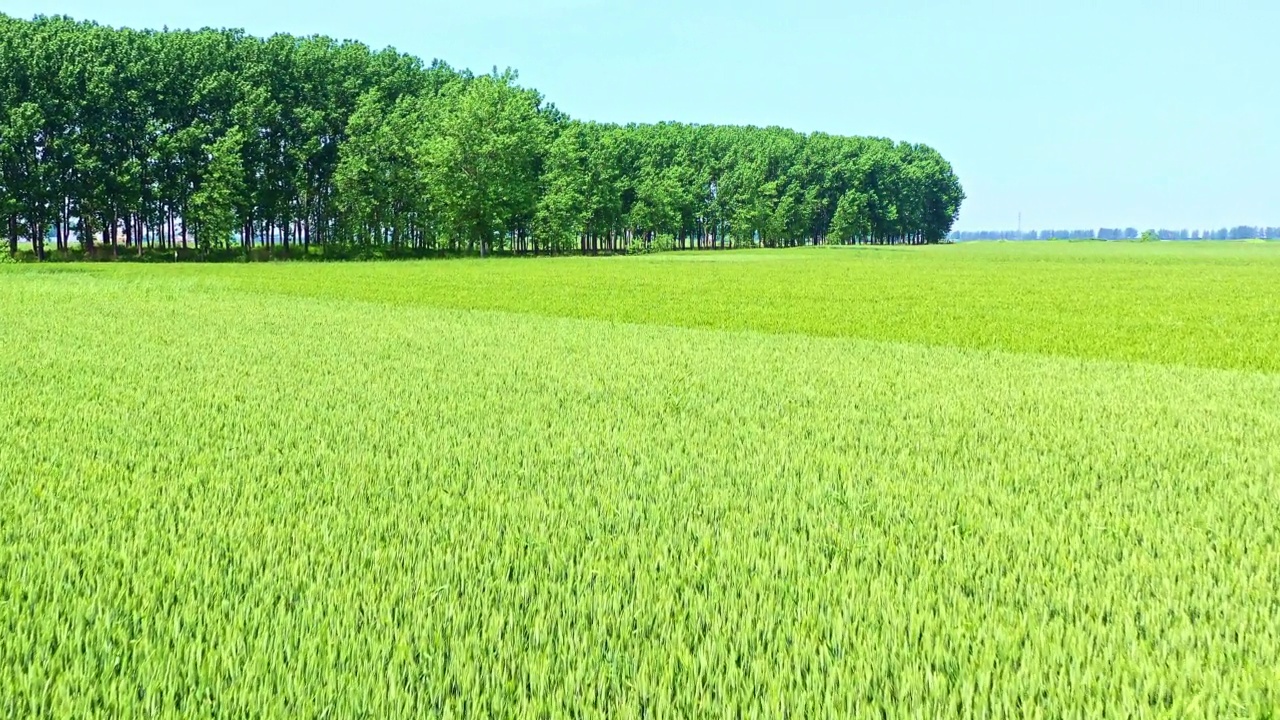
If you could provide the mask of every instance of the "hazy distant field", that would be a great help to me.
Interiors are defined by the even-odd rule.
[[[1280,706],[1280,257],[1275,243],[975,243],[956,246],[671,254],[664,256],[354,264],[0,266],[0,417],[7,432],[0,450],[0,716],[263,715],[267,716],[510,715],[655,716],[1060,715],[1264,716]]]

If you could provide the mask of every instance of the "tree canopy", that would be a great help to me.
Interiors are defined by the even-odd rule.
[[[785,129],[673,123],[618,125],[572,120],[509,71],[481,75],[350,41],[282,35],[259,39],[234,30],[134,31],[56,17],[21,20],[0,15],[0,210],[13,254],[24,240],[43,258],[49,242],[64,253],[73,241],[93,255],[161,249],[383,253],[410,252],[613,252],[652,247],[698,248],[836,243],[930,243],[947,237],[965,194],[949,163],[931,147],[879,138],[805,134]]]

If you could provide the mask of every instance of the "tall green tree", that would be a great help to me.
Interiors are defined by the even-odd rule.
[[[225,247],[238,226],[237,208],[245,191],[242,161],[242,149],[244,142],[244,133],[237,127],[233,127],[226,134],[206,147],[206,164],[199,185],[192,195],[189,207],[189,220],[193,226],[197,246],[206,254],[210,249]]]
[[[438,103],[424,109],[421,115],[424,138],[422,157],[427,185],[445,227],[457,237],[464,239],[469,250],[477,249],[483,257],[500,237],[516,230],[515,219],[537,214],[538,158],[544,151],[548,133],[544,118],[539,114],[537,95],[513,86],[514,75],[509,73],[453,82],[441,93]]]

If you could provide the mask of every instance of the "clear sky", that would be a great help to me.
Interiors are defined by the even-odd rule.
[[[665,120],[785,126],[799,130],[876,135],[931,144],[953,162],[968,194],[957,229],[1013,228],[1021,211],[1024,228],[1159,227],[1201,229],[1235,224],[1280,225],[1280,0],[846,0],[469,0],[463,3],[422,0],[0,0],[0,10],[10,15],[59,14],[129,27],[240,27],[258,35],[282,32],[352,38],[483,72],[510,66],[572,117],[616,122]]]

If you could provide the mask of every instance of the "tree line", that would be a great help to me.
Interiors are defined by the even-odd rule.
[[[101,256],[156,249],[208,256],[230,252],[369,254],[449,252],[565,253],[837,243],[931,243],[946,239],[965,195],[951,165],[931,147],[879,138],[797,133],[788,129],[684,124],[618,125],[572,120],[509,71],[481,75],[350,41],[282,35],[259,39],[235,30],[135,31],[51,16],[25,20],[0,15],[0,214],[13,255],[26,242],[38,258],[51,252]]]
[[[1127,240],[1139,239],[1145,232],[1129,226],[1129,228],[1104,228],[1084,230],[970,231],[953,231],[948,234],[948,238],[955,241],[978,240],[1029,240],[1074,239]],[[1162,240],[1213,240],[1280,239],[1280,227],[1250,226],[1243,225],[1230,228],[1222,228],[1215,230],[1162,229],[1145,231]]]

